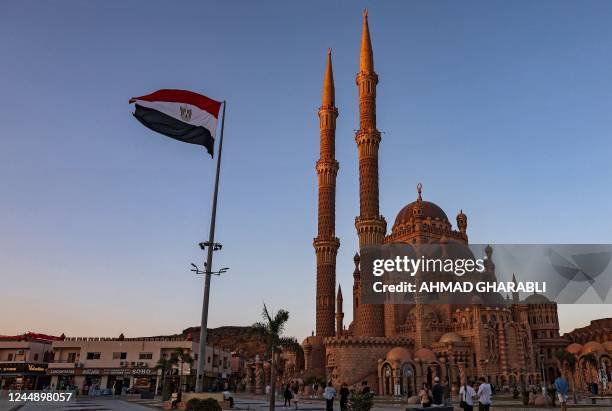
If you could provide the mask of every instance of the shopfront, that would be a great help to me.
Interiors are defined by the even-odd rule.
[[[75,380],[75,369],[73,368],[64,369],[56,368],[47,368],[47,375],[51,377],[51,387],[60,390],[72,389],[72,388],[76,387]]]
[[[14,363],[10,364],[0,364],[0,388],[3,389],[26,390],[39,390],[48,385],[50,381],[46,373],[46,364],[20,363]]]
[[[100,395],[120,394],[129,388],[132,392],[155,391],[157,384],[157,370],[153,368],[121,368],[73,368],[61,369],[57,368],[47,369],[47,375],[52,377],[51,382],[58,389],[65,389],[69,387],[76,387],[83,394]]]

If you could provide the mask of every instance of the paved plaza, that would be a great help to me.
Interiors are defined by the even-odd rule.
[[[160,398],[145,400],[136,397],[119,399],[110,397],[86,397],[65,403],[37,403],[15,404],[4,401],[0,402],[0,411],[52,410],[65,411],[112,411],[119,410],[132,411],[158,409],[163,409],[163,403]],[[242,411],[268,411],[268,404],[262,396],[246,395],[238,394],[236,398],[235,409]],[[548,411],[559,408],[524,407],[517,401],[508,398],[498,398],[491,409],[493,411],[515,411],[519,410]],[[409,405],[403,400],[395,400],[388,398],[381,398],[376,400],[372,411],[394,411],[419,408],[417,405]],[[309,398],[299,401],[297,410],[302,411],[319,411],[325,409],[325,402],[321,399],[313,399]],[[570,406],[569,410],[580,411],[590,411],[599,410],[612,411],[612,405],[604,405],[596,406],[584,404],[577,406]],[[285,407],[282,400],[278,400],[276,406],[277,411],[292,411],[296,409],[294,405],[290,407]],[[334,405],[334,411],[340,411],[337,400]],[[455,410],[462,410],[455,403]]]
[[[118,399],[98,397],[93,399],[87,398],[77,400],[64,403],[50,402],[40,402],[36,403],[32,402],[21,405],[9,404],[3,403],[4,408],[0,408],[1,411],[24,411],[37,410],[70,411],[113,411],[117,410],[134,411],[144,411],[151,410],[151,408],[141,404],[128,402]]]

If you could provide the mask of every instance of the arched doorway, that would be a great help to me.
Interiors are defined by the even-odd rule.
[[[383,366],[382,372],[383,384],[383,394],[388,396],[393,395],[392,373],[392,369],[390,365],[387,363]]]
[[[408,397],[412,396],[416,394],[416,376],[413,367],[409,364],[404,364],[404,365],[401,371],[401,394]]]
[[[557,370],[553,367],[549,367],[548,370],[548,375],[547,377],[548,381],[546,382],[550,383],[554,381],[556,379],[557,375]]]

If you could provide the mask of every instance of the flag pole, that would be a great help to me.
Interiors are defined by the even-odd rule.
[[[209,236],[207,247],[207,256],[205,270],[204,295],[203,299],[198,360],[197,369],[196,392],[204,392],[204,369],[206,362],[206,345],[210,286],[212,271],[212,267],[214,244],[214,240],[216,217],[220,170],[222,151],[224,130],[224,126],[226,107],[226,102],[224,99],[221,127],[218,156],[217,161],[211,218]]]

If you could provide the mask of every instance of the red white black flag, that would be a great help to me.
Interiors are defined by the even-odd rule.
[[[163,89],[147,95],[130,99],[130,103],[135,103],[136,108],[133,114],[141,123],[152,130],[181,141],[204,146],[212,157],[214,148],[214,140],[221,103],[199,94],[190,91],[169,89]]]

